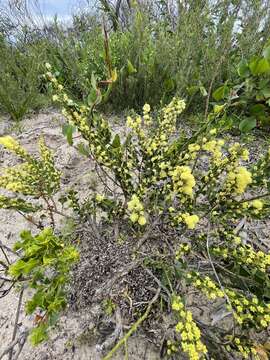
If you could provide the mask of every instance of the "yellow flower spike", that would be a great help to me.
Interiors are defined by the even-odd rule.
[[[24,157],[28,155],[26,151],[19,143],[19,142],[12,137],[10,136],[3,136],[5,137],[0,137],[0,144],[2,145],[9,150],[14,152],[15,153],[19,156]]]
[[[247,186],[251,184],[252,182],[252,176],[250,172],[244,167],[238,167],[233,171],[229,172],[227,176],[227,183],[230,187],[234,188],[234,192],[237,194],[241,194],[246,190]]]

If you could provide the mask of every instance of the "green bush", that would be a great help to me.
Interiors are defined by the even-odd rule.
[[[262,128],[264,127],[269,128],[270,124],[270,81],[269,77],[270,71],[270,46],[266,44],[262,56],[253,56],[250,60],[242,59],[237,68],[237,75],[233,81],[227,81],[213,92],[213,99],[217,102],[216,107],[223,112],[223,116],[219,121],[219,126],[225,129],[236,127],[242,132],[247,132],[256,127]]]
[[[0,110],[5,113],[6,113],[15,121],[19,121],[30,111],[39,109],[48,104],[47,90],[42,79],[43,66],[42,61],[42,54],[34,54],[28,49],[22,51],[14,46],[10,46],[3,41],[0,44]]]

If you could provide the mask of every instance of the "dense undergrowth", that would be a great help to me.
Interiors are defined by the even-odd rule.
[[[129,243],[128,260],[116,276],[120,278],[135,270],[142,269],[153,279],[152,296],[140,309],[125,335],[104,354],[104,359],[110,359],[144,322],[154,319],[162,334],[162,356],[177,359],[184,353],[190,359],[265,359],[268,355],[267,331],[270,323],[270,257],[266,243],[262,246],[256,233],[250,231],[256,223],[268,224],[270,205],[270,149],[266,149],[255,159],[247,147],[228,136],[227,130],[233,128],[245,132],[257,127],[267,127],[269,119],[269,99],[270,49],[265,33],[268,28],[268,14],[261,11],[266,2],[186,2],[178,8],[182,15],[177,17],[160,7],[158,15],[150,5],[143,9],[135,2],[125,9],[129,15],[121,22],[111,8],[104,8],[113,27],[110,33],[103,25],[103,33],[96,17],[90,17],[66,34],[57,23],[52,28],[51,37],[34,38],[24,44],[10,45],[3,37],[1,54],[6,60],[14,54],[12,63],[1,62],[0,107],[17,121],[30,110],[51,103],[59,106],[66,120],[63,130],[69,144],[90,161],[89,165],[99,177],[102,191],[93,190],[86,198],[75,188],[65,191],[52,153],[46,145],[46,139],[39,139],[39,155],[31,155],[10,135],[0,136],[0,144],[19,158],[18,164],[2,170],[0,178],[0,208],[16,211],[36,228],[35,232],[23,231],[13,250],[0,242],[5,259],[0,261],[1,278],[0,296],[8,296],[16,285],[20,292],[19,309],[26,289],[31,288],[31,297],[26,296],[26,313],[34,315],[34,324],[6,352],[12,360],[16,344],[24,343],[28,335],[34,345],[48,339],[50,329],[67,303],[67,287],[74,263],[79,262],[80,247],[74,232],[66,236],[59,226],[58,216],[72,220],[75,227],[89,224],[97,241],[101,238],[100,229],[116,234],[116,240]],[[133,108],[123,127],[126,131],[117,133],[101,111],[108,108],[115,110]],[[112,317],[121,307],[121,293],[114,299],[109,290],[103,302]],[[218,307],[223,311],[221,316],[214,324],[201,316],[202,298],[209,312]],[[199,119],[197,129],[188,135],[176,127],[179,121],[187,127],[191,117]]]

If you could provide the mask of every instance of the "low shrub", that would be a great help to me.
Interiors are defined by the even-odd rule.
[[[153,118],[149,104],[144,105],[142,115],[127,118],[128,134],[124,137],[114,133],[109,123],[91,107],[78,105],[67,95],[64,88],[53,74],[49,63],[47,77],[55,91],[54,98],[62,107],[68,123],[65,129],[77,129],[84,141],[74,146],[95,164],[104,188],[104,193],[93,193],[83,202],[71,190],[65,199],[81,221],[91,222],[94,230],[98,221],[102,222],[102,227],[114,229],[117,225],[123,239],[132,238],[134,244],[130,250],[132,262],[124,265],[125,274],[139,266],[147,270],[156,285],[155,294],[127,333],[103,359],[110,359],[120,346],[124,344],[146,318],[157,317],[161,320],[163,311],[170,319],[170,323],[174,331],[164,333],[166,355],[171,356],[183,350],[191,360],[216,356],[222,358],[235,357],[259,359],[262,352],[266,353],[261,342],[253,334],[263,335],[270,322],[270,282],[268,270],[270,263],[270,256],[258,243],[250,231],[245,236],[240,232],[243,220],[247,226],[269,217],[270,155],[269,149],[255,162],[249,162],[249,151],[238,143],[226,143],[211,126],[217,115],[213,113],[209,114],[207,124],[190,138],[178,134],[176,127],[177,118],[185,108],[185,101],[175,98]],[[49,301],[42,282],[45,278],[48,290],[56,282],[61,288],[67,279],[57,276],[59,269],[66,275],[70,265],[78,257],[75,248],[63,244],[53,233],[54,223],[53,213],[60,213],[55,204],[54,198],[59,188],[59,173],[54,167],[51,155],[41,140],[41,160],[34,159],[22,149],[16,141],[4,136],[0,143],[26,161],[14,169],[7,169],[0,179],[1,187],[14,192],[15,198],[5,198],[1,207],[10,207],[20,212],[39,227],[43,226],[43,218],[37,220],[27,215],[35,205],[16,196],[20,193],[37,197],[44,203],[52,228],[34,237],[28,232],[21,234],[22,240],[16,247],[23,250],[23,255],[14,265],[8,266],[6,271],[17,282],[27,273],[29,283],[38,291],[28,306],[33,311],[39,308],[49,315],[61,309],[64,301],[61,295],[49,291]],[[200,318],[200,301],[203,297],[211,310],[219,303],[229,321],[226,326],[212,325]],[[34,343],[44,339],[43,316],[40,325],[34,331],[32,339]],[[47,278],[45,273],[40,274],[39,265],[45,272],[46,266],[52,267],[54,276]],[[57,254],[61,246],[68,260],[65,267]],[[72,131],[67,131],[69,143],[73,144]],[[39,255],[45,246],[48,252],[45,258]],[[195,302],[190,301],[190,292],[196,292]],[[166,306],[156,306],[157,300]],[[96,96],[101,94],[96,87]],[[36,281],[37,274],[41,277]]]

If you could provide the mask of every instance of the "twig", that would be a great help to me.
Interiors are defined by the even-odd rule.
[[[25,338],[26,339],[28,335],[29,331],[27,329],[21,336],[17,338],[13,341],[8,346],[2,353],[1,355],[0,353],[0,360],[2,360],[4,356],[10,352],[10,350],[14,350],[12,349]]]
[[[115,352],[123,345],[125,345],[125,344],[129,338],[137,329],[140,325],[148,316],[151,310],[153,305],[157,300],[159,296],[161,288],[158,288],[155,295],[151,301],[150,301],[148,306],[144,314],[134,323],[130,329],[126,334],[114,347],[103,359],[103,360],[107,360],[111,359]]]
[[[28,216],[27,216],[22,212],[19,210],[17,210],[18,213],[26,219],[26,220],[34,225],[39,229],[43,228],[41,227],[43,226],[39,223],[36,223],[33,219],[32,217]]]
[[[17,256],[19,256],[17,253],[7,246],[5,245],[0,241],[0,247]]]
[[[25,344],[27,339],[28,333],[26,333],[21,339],[19,342],[18,346],[19,348],[16,354],[15,355],[13,360],[17,360],[18,359],[21,352]]]
[[[7,263],[8,263],[9,266],[10,264],[10,262],[8,257],[3,247],[0,245],[0,248],[5,258]]]
[[[14,341],[16,337],[18,325],[19,316],[22,302],[24,290],[24,288],[22,288],[21,292],[20,292],[18,304],[15,318],[15,322],[12,337],[12,341]],[[9,355],[8,359],[11,360],[12,358],[13,352],[13,348],[12,348],[9,353]]]
[[[121,268],[114,277],[105,283],[100,289],[96,290],[95,297],[97,297],[103,293],[105,291],[109,292],[110,290],[117,280],[126,275],[132,270],[138,266],[140,265],[143,260],[138,260],[133,262],[129,265],[128,266],[126,265]]]
[[[267,192],[267,193],[260,195],[247,199],[241,200],[242,201],[238,201],[235,203],[239,204],[252,201],[258,199],[263,198],[269,196],[270,196],[270,192]]]

